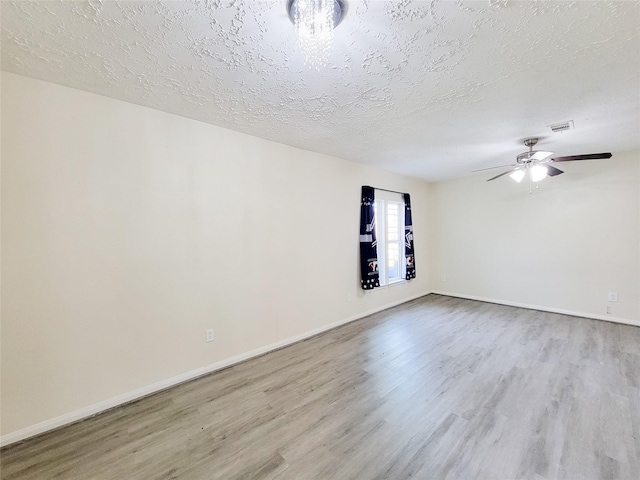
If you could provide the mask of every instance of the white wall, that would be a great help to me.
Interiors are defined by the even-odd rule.
[[[2,73],[2,433],[7,438],[19,438],[72,418],[152,385],[363,314],[429,292],[427,184],[343,160],[294,148],[169,114],[37,80]],[[363,294],[358,283],[358,229],[360,190],[362,184],[409,192],[412,196],[418,278],[406,284]],[[215,328],[216,341],[205,344],[205,329]]]
[[[640,325],[640,152],[623,153],[615,152],[610,160],[576,162],[557,164],[566,174],[544,180],[533,194],[528,195],[528,185],[518,184],[506,176],[491,182],[484,181],[492,174],[477,175],[433,185],[430,202],[433,214],[430,230],[432,237],[431,265],[432,287],[436,291],[497,301],[501,303],[526,305],[558,311],[568,311],[599,318],[615,319]],[[619,303],[608,303],[606,294],[611,291],[619,293]],[[606,313],[606,306],[611,306],[611,314]]]
[[[111,405],[145,390],[348,319],[428,292],[431,287],[441,292],[639,323],[640,315],[640,153],[615,153],[611,160],[562,164],[567,174],[546,180],[534,194],[506,177],[487,184],[483,175],[431,185],[346,161],[293,148],[169,114],[40,81],[2,73],[2,209],[1,296],[2,436],[11,441]],[[358,226],[360,187],[365,184],[412,193],[418,279],[364,294],[358,286]],[[204,343],[206,328],[215,328],[216,341]],[[609,305],[605,294],[617,290],[620,302]]]

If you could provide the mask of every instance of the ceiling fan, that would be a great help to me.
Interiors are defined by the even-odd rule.
[[[524,140],[524,145],[530,149],[516,156],[516,163],[508,165],[504,165],[476,170],[474,172],[482,171],[496,168],[515,167],[486,180],[491,181],[508,174],[517,182],[521,182],[524,177],[529,174],[530,182],[538,182],[548,176],[556,176],[565,172],[551,165],[552,163],[583,160],[606,159],[613,157],[611,153],[602,153],[578,155],[558,157],[552,157],[554,152],[535,150],[532,149],[538,143],[539,138],[528,138]]]

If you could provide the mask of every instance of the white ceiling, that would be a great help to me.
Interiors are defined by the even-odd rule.
[[[528,136],[543,137],[537,147],[561,155],[607,152],[616,152],[640,149],[640,1],[537,1],[483,0],[474,1],[348,0],[348,14],[335,31],[335,46],[328,66],[317,72],[304,66],[285,7],[286,0],[130,1],[6,1],[2,1],[2,69],[166,111],[316,152],[320,152],[432,181],[469,175],[470,170],[512,162],[525,149],[521,141]],[[547,127],[550,123],[573,120],[576,130],[553,134]]]

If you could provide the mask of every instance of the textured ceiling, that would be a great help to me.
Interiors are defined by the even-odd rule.
[[[622,151],[640,148],[640,1],[475,1],[349,0],[347,16],[335,31],[335,43],[329,66],[317,71],[306,68],[285,9],[286,1],[231,0],[187,1],[5,1],[1,1],[2,41],[2,69],[162,110],[279,142],[430,180],[440,180],[468,175],[472,169],[513,162],[527,136],[544,137],[537,147],[564,155],[611,151]],[[576,130],[553,134],[546,125],[572,119]]]

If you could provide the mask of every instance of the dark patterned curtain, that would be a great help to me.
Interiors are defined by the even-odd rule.
[[[363,185],[362,190],[360,229],[360,252],[361,274],[361,283],[362,289],[367,290],[373,289],[380,286],[379,277],[377,255],[376,246],[377,248],[374,205],[374,188]]]
[[[406,281],[416,277],[415,266],[413,231],[411,213],[410,194],[403,194],[405,206],[405,255],[406,277]]]

